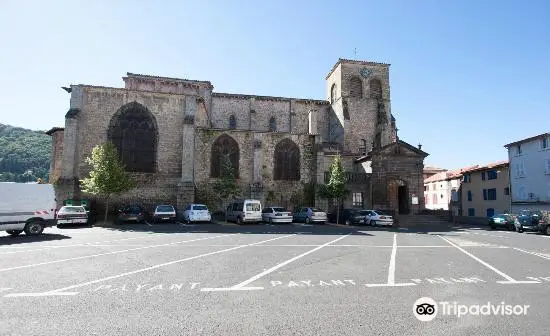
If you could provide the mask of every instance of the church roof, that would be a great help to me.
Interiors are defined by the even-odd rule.
[[[399,143],[399,146],[403,146],[413,152],[421,156],[426,157],[430,154],[423,151],[416,147],[411,145],[404,141],[398,139],[398,143],[396,142],[391,143],[380,148],[371,150],[370,152],[363,156],[355,160],[356,163],[358,163],[366,161],[370,159],[373,155],[381,152],[388,148],[395,146]]]
[[[333,67],[327,75],[325,79],[326,80],[334,71],[341,63],[357,64],[364,65],[375,65],[390,66],[390,64],[386,63],[381,63],[369,61],[363,61],[347,59],[339,58],[335,65]]]

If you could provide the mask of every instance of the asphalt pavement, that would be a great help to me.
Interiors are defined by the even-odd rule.
[[[0,335],[533,335],[547,335],[550,328],[550,237],[537,234],[492,230],[485,227],[443,226],[438,229],[414,228],[401,229],[297,224],[257,225],[179,224],[129,224],[116,227],[48,228],[40,237],[10,237],[0,231]]]

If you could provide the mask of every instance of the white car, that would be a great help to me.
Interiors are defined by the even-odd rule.
[[[365,224],[375,226],[379,225],[384,226],[393,226],[393,217],[388,213],[384,211],[380,210],[367,210],[366,214],[365,215]]]
[[[174,207],[171,205],[158,205],[155,209],[154,213],[153,214],[153,221],[154,223],[163,222],[168,222],[175,223],[177,219],[176,211]]]
[[[191,204],[184,209],[183,218],[187,223],[200,222],[211,222],[211,214],[207,206],[203,204]]]
[[[57,218],[57,225],[78,224],[86,225],[88,222],[88,215],[86,209],[82,206],[63,206],[57,213],[56,220]]]
[[[270,223],[292,223],[293,219],[291,213],[282,207],[267,207],[262,210],[262,221]]]

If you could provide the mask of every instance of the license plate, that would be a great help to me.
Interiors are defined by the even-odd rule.
[[[164,217],[161,219],[167,220],[170,218],[168,217]]]

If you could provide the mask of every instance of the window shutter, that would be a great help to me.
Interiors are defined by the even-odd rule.
[[[483,199],[486,200],[487,200],[487,189],[483,189]]]
[[[483,180],[487,179],[486,178],[485,172],[483,172],[481,173],[482,179]]]

